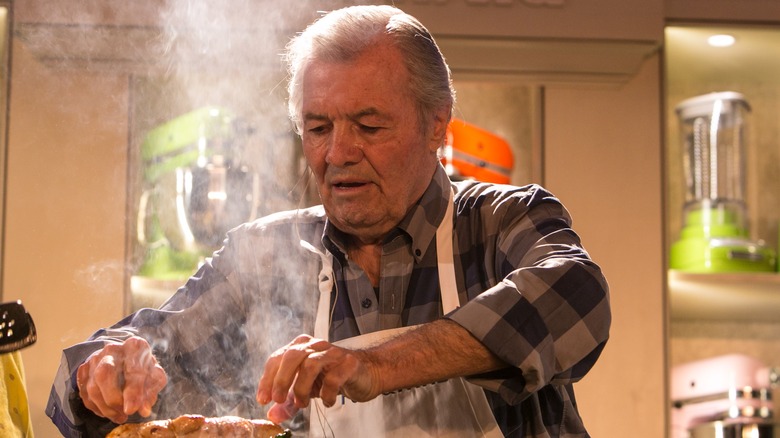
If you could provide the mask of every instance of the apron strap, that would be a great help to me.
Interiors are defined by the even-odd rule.
[[[313,336],[316,338],[329,340],[329,329],[331,318],[330,306],[332,289],[334,282],[332,266],[332,255],[327,251],[320,251],[308,242],[300,239],[300,245],[309,251],[318,255],[321,259],[322,264],[320,272],[318,276],[319,299]]]
[[[443,313],[446,314],[456,309],[459,305],[459,300],[454,267],[453,242],[453,225],[454,193],[451,187],[450,189],[449,199],[444,217],[436,232],[438,267],[439,280]]]
[[[348,400],[329,408],[324,407],[319,399],[315,399],[307,415],[309,423],[309,438],[332,436],[348,436],[380,438],[405,438],[409,436],[448,438],[467,436],[490,438],[499,438],[503,437],[482,389],[458,378],[442,382],[383,395],[364,403],[355,403]],[[459,307],[459,301],[455,276],[453,248],[453,225],[454,193],[451,188],[445,216],[436,232],[438,267],[442,306],[445,315]],[[320,298],[315,326],[315,337],[327,339],[330,316],[329,310],[331,291],[333,286],[332,257],[326,250],[324,254],[302,241],[302,246],[321,256],[323,265],[320,275]],[[383,330],[339,341],[335,344],[345,348],[359,348],[369,346],[415,327],[405,327],[397,329]]]
[[[453,226],[454,192],[451,187],[445,215],[436,232],[438,271],[443,313],[447,314],[460,306],[454,267],[453,242]],[[322,266],[318,277],[319,299],[314,330],[314,337],[329,340],[330,312],[331,295],[334,282],[332,267],[332,255],[327,251],[320,251],[308,242],[301,240],[300,245],[309,251],[316,254],[321,258]]]

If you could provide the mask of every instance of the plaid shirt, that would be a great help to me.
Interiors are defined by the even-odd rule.
[[[369,332],[432,321],[444,316],[462,325],[511,368],[470,379],[483,387],[500,428],[506,437],[588,437],[576,408],[572,387],[592,367],[606,343],[611,319],[606,281],[571,229],[569,215],[557,199],[539,186],[512,187],[473,182],[451,183],[443,169],[439,168],[425,194],[383,243],[380,286],[375,290],[362,270],[345,256],[342,233],[328,223],[321,206],[271,215],[231,230],[224,245],[160,310],[142,309],[110,328],[96,332],[88,342],[66,349],[46,412],[66,436],[101,436],[113,426],[85,409],[76,394],[74,373],[80,362],[106,342],[138,334],[149,340],[170,381],[155,407],[155,418],[168,418],[183,414],[264,416],[266,407],[257,406],[253,398],[266,356],[301,333],[312,333],[318,298],[317,279],[322,259],[299,244],[301,240],[332,253],[336,293],[332,294],[331,342]],[[445,211],[451,185],[455,191],[454,243],[455,270],[461,306],[446,316],[441,313],[435,234]]]

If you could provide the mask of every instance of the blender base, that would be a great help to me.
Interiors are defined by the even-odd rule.
[[[775,272],[777,268],[775,252],[762,244],[739,238],[705,238],[688,238],[677,241],[672,246],[670,256],[670,268],[681,271],[701,273],[730,272]]]

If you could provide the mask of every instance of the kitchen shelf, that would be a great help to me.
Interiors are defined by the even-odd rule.
[[[692,273],[670,270],[668,274],[671,320],[701,320],[743,322],[780,322],[780,273],[722,273],[706,274]]]

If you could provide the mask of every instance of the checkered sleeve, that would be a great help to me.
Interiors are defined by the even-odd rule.
[[[79,396],[75,381],[75,374],[79,366],[92,354],[110,342],[120,342],[135,334],[146,339],[153,349],[155,356],[166,371],[169,381],[155,406],[154,416],[173,417],[183,403],[198,404],[202,410],[210,398],[218,399],[231,407],[238,404],[240,370],[234,372],[229,364],[245,362],[245,336],[240,329],[243,312],[235,284],[229,280],[227,268],[220,270],[214,265],[230,265],[226,259],[234,257],[236,244],[227,246],[212,256],[161,309],[141,309],[109,328],[97,330],[88,340],[64,350],[62,362],[53,386],[46,412],[64,436],[104,436],[116,425],[88,410]],[[205,393],[211,388],[206,385],[219,386],[220,391],[215,397]],[[142,419],[136,415],[130,419],[136,421]]]
[[[607,341],[611,318],[607,283],[600,269],[581,246],[579,237],[570,227],[570,216],[558,200],[538,186],[529,191],[500,196],[485,202],[490,208],[481,208],[482,228],[497,230],[494,234],[486,233],[479,245],[474,245],[467,252],[479,251],[496,276],[495,285],[486,289],[448,316],[468,330],[503,361],[515,367],[517,372],[505,370],[476,382],[497,392],[510,404],[518,403],[533,393],[550,384],[560,385],[574,382],[583,377],[595,362]]]

